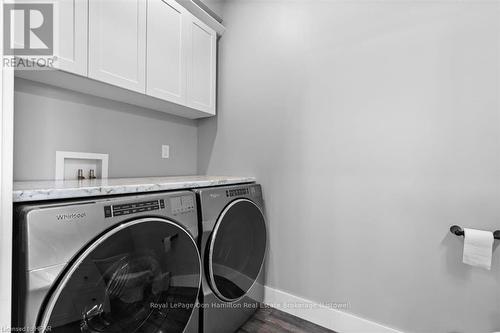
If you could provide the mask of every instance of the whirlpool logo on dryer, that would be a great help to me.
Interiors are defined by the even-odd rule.
[[[86,217],[86,213],[84,212],[80,212],[82,213],[61,214],[56,215],[57,220],[60,221],[67,221],[81,219]]]

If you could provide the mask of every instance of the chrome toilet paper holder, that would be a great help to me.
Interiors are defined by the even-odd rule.
[[[457,236],[464,236],[464,231],[461,226],[456,225],[454,225],[450,227],[450,232]],[[494,239],[499,240],[500,240],[500,230],[497,230],[493,232]]]

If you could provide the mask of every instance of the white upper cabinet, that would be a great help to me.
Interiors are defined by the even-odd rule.
[[[54,0],[50,1],[42,0],[30,0],[29,3],[52,3],[54,6],[54,39],[54,56],[57,58],[53,64],[54,68],[66,71],[77,75],[87,76],[87,58],[88,36],[88,0]],[[24,48],[24,19],[19,19],[19,16],[15,16],[14,47],[19,48]],[[20,15],[25,15],[21,10],[14,13]],[[23,58],[29,56],[19,56]]]
[[[216,98],[216,47],[217,37],[216,32],[190,14],[188,23],[188,34],[187,38],[188,46],[187,83],[187,106],[211,114],[215,114]]]
[[[190,118],[199,118],[216,115],[216,82],[217,32],[198,18],[193,15],[191,11],[174,0],[49,0],[54,2],[57,7],[55,25],[57,31],[54,49],[57,59],[55,63],[56,71],[16,71],[16,76],[94,95]],[[13,21],[17,24],[14,33],[14,42],[17,47],[22,47],[24,32],[21,19]],[[30,0],[41,3],[45,0]]]
[[[186,64],[187,60],[186,45],[186,16],[189,15],[183,7],[173,0],[149,0],[147,12],[147,76],[146,93],[151,96],[170,101],[179,104],[185,104],[186,100]]]
[[[55,67],[62,70],[87,77],[87,57],[88,35],[88,0],[57,0],[58,12],[58,20],[54,20],[58,25],[58,32],[59,42],[55,54],[58,57],[55,63]]]
[[[104,82],[135,91],[145,93],[146,88],[146,0],[89,0],[89,77]]]

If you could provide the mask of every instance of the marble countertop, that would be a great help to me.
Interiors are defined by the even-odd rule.
[[[84,180],[80,181],[76,180],[29,181],[14,182],[13,191],[13,202],[21,202],[47,200],[100,196],[133,193],[137,193],[194,188],[255,182],[255,177],[244,177],[202,176],[177,176],[175,177],[157,177],[135,178],[119,178]]]

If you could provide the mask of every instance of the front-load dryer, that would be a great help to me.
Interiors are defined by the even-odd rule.
[[[200,248],[203,265],[202,284],[202,292],[200,296],[200,322],[203,333],[217,333],[234,332],[249,319],[259,307],[263,300],[264,288],[264,263],[267,241],[267,235],[261,186],[257,184],[245,184],[234,186],[209,188],[196,190],[199,208],[200,222]]]
[[[14,280],[14,325],[27,331],[64,332],[199,332],[197,301],[201,279],[201,263],[197,244],[198,230],[197,211],[194,192],[187,191],[127,196],[89,200],[79,200],[16,206],[15,261],[18,268]]]

